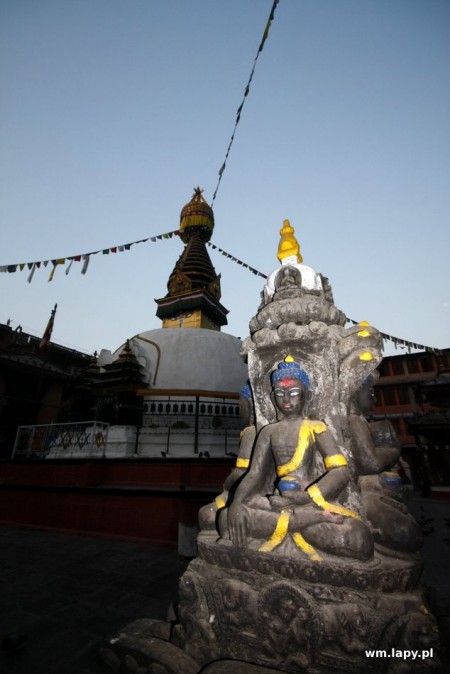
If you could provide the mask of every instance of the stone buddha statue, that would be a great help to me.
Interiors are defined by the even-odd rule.
[[[323,421],[304,418],[305,399],[311,394],[309,376],[289,355],[271,375],[272,389],[276,407],[281,417],[277,422],[263,427],[257,438],[249,469],[239,485],[228,511],[228,533],[235,546],[255,548],[262,552],[281,550],[286,541],[293,541],[299,553],[317,562],[321,559],[321,551],[332,555],[363,560],[371,558],[373,553],[373,539],[367,526],[359,515],[341,502],[351,479],[346,458],[338,446],[332,433]]]
[[[222,522],[226,517],[226,512],[231,490],[235,489],[239,482],[248,470],[250,463],[250,459],[256,435],[256,430],[254,422],[254,415],[252,394],[251,387],[246,383],[240,391],[239,404],[240,417],[243,424],[243,429],[240,436],[239,452],[233,469],[223,485],[223,489],[213,502],[202,507],[199,512],[199,526],[201,530],[218,528],[219,532],[222,528]]]
[[[356,469],[359,475],[359,481],[362,502],[368,522],[372,530],[376,547],[386,554],[391,550],[406,553],[416,552],[422,544],[423,538],[420,527],[408,511],[403,501],[400,479],[394,468],[400,458],[400,445],[391,423],[387,420],[368,422],[364,415],[370,411],[374,400],[373,385],[378,373],[370,375],[352,397],[350,403],[349,425],[353,444],[353,455]]]

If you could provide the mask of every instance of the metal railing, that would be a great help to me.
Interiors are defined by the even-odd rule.
[[[22,426],[18,428],[11,459],[75,458],[79,456],[87,457],[104,457],[109,427],[106,423],[94,421],[76,423]]]
[[[180,439],[184,439],[189,447],[192,456],[196,457],[201,454],[207,457],[212,456],[236,457],[239,450],[240,429],[230,429],[226,428],[214,429],[198,429],[197,433],[194,428],[175,428],[171,425],[148,428],[142,427],[140,437],[141,445],[136,454],[146,456],[145,443],[158,448],[160,453],[164,456],[180,455],[176,452],[180,446]]]
[[[233,402],[204,400],[193,400],[179,399],[170,397],[169,399],[154,399],[145,403],[143,414],[149,416],[159,416],[163,414],[167,415],[192,416],[197,413],[202,416],[220,416],[226,418],[239,418],[239,405]]]

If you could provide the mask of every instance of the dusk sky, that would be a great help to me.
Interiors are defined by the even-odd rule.
[[[214,205],[215,227],[212,243],[265,275],[275,269],[280,227],[286,217],[295,228],[304,262],[331,279],[336,305],[352,320],[367,320],[386,334],[436,348],[450,347],[450,0],[280,0],[268,38],[261,52]],[[178,229],[180,211],[198,184],[210,204],[235,121],[273,0],[0,0],[0,266],[65,258],[111,248]],[[52,265],[38,269],[28,284],[29,269],[0,273],[0,321],[41,336],[55,302],[58,306],[52,340],[86,352],[118,348],[129,336],[161,326],[154,299],[165,296],[168,277],[183,247],[179,238],[134,244],[129,251],[92,255],[84,276],[81,262],[57,266],[52,282],[48,281]],[[224,331],[245,338],[265,281],[212,248],[208,249],[217,272],[222,274],[222,302],[230,311]]]

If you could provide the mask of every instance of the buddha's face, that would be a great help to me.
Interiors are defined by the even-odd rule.
[[[301,415],[304,406],[305,398],[305,388],[301,380],[288,378],[290,379],[284,379],[276,383],[274,387],[275,402],[279,410],[287,417]]]

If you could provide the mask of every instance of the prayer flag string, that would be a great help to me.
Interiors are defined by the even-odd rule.
[[[179,235],[179,229],[128,243],[77,255],[57,258],[49,260],[12,264],[0,266],[0,273],[13,273],[18,270],[22,271],[26,266],[30,273],[27,279],[28,283],[31,283],[36,270],[42,267],[46,268],[51,262],[52,266],[48,281],[52,282],[58,265],[65,265],[67,261],[69,263],[65,272],[68,275],[72,266],[73,262],[84,262],[80,273],[85,274],[87,271],[91,256],[100,253],[104,255],[120,252],[129,251],[133,245],[150,241],[154,242],[165,239],[170,239],[175,235]]]
[[[77,255],[24,263],[19,263],[0,266],[0,273],[12,273],[27,268],[30,272],[27,279],[28,283],[31,283],[36,270],[42,267],[47,268],[50,263],[52,264],[48,281],[53,281],[57,267],[68,264],[64,274],[68,274],[74,262],[82,262],[81,274],[86,274],[91,256],[100,253],[105,255],[129,251],[133,245],[146,242],[153,242],[170,239],[174,236],[180,236],[180,229],[149,237],[128,243]],[[412,349],[423,350],[433,353],[439,353],[439,349],[396,337],[385,333],[380,333],[384,339],[392,342],[396,346],[406,347],[408,350]],[[254,275],[267,280],[267,275],[261,272],[209,241],[206,243],[218,253],[242,267],[249,270]],[[347,320],[356,325],[358,322],[348,318]]]
[[[273,21],[276,8],[279,3],[279,0],[274,0],[269,17],[267,21],[262,39],[260,43],[254,60],[252,69],[246,86],[244,91],[244,95],[241,103],[237,110],[234,128],[226,152],[224,161],[218,172],[218,180],[212,199],[211,206],[213,206],[223,175],[231,148],[234,140],[237,127],[240,121],[241,115],[245,102],[250,90],[250,85],[252,81],[259,55],[263,51],[264,45],[268,37],[271,25]]]

